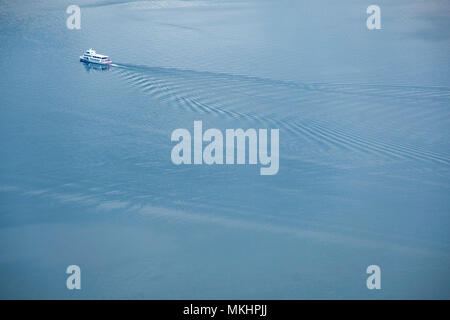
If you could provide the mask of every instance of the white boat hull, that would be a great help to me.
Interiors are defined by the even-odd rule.
[[[86,58],[82,56],[80,56],[80,61],[89,63],[93,63],[101,65],[109,65],[113,62],[112,61],[100,62],[102,61],[97,61],[93,59]]]

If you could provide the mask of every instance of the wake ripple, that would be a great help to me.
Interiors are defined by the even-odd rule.
[[[124,81],[152,99],[178,106],[182,110],[215,117],[256,123],[261,126],[279,128],[283,132],[288,133],[284,139],[290,143],[294,143],[301,139],[310,144],[319,146],[325,150],[338,149],[355,155],[374,156],[379,158],[434,162],[446,165],[450,165],[450,156],[443,154],[429,151],[419,146],[383,141],[376,129],[372,137],[367,132],[367,126],[382,124],[385,131],[398,129],[398,121],[409,120],[401,126],[408,129],[408,122],[411,128],[439,123],[448,128],[449,122],[447,106],[450,95],[450,89],[442,87],[398,86],[359,84],[309,83],[299,83],[238,75],[126,64],[115,64],[113,69]],[[364,117],[369,120],[360,121]]]

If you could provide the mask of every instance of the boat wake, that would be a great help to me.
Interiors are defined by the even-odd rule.
[[[347,160],[361,157],[378,161],[407,160],[433,162],[448,166],[450,162],[450,156],[439,151],[448,149],[446,138],[449,132],[450,118],[441,116],[448,114],[447,107],[450,96],[450,89],[445,87],[433,87],[361,84],[309,83],[277,80],[248,76],[173,68],[155,67],[118,63],[114,63],[113,69],[129,86],[137,89],[151,99],[177,107],[181,113],[187,111],[207,116],[233,120],[243,127],[265,127],[280,128],[284,143],[291,150],[300,152],[305,150],[320,157],[325,154],[329,162],[331,153],[336,158],[343,157]],[[427,131],[431,129],[441,128],[442,136],[436,138],[433,144],[438,151],[428,149],[429,143]]]

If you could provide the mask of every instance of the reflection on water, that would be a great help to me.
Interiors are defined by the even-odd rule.
[[[93,63],[85,62],[81,62],[84,66],[87,72],[96,71],[106,71],[110,70],[110,65],[102,65]]]

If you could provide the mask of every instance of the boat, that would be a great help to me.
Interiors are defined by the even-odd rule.
[[[109,65],[112,63],[111,59],[107,56],[105,55],[97,54],[96,51],[91,48],[91,49],[86,50],[82,57],[81,55],[80,57],[80,61],[85,62],[98,64],[103,65]]]

